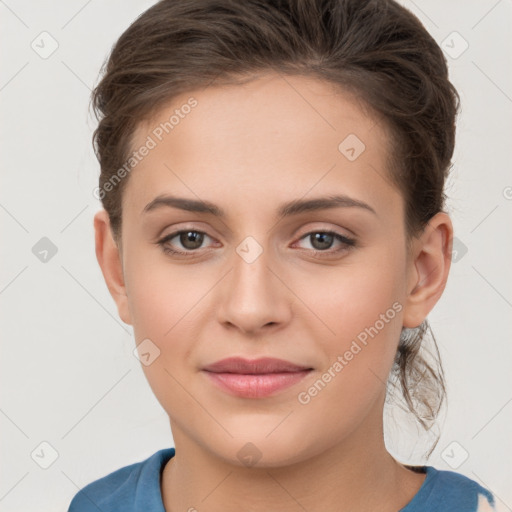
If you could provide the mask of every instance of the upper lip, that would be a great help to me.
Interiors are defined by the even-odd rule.
[[[295,372],[313,369],[311,367],[295,364],[285,360],[268,357],[250,360],[239,357],[232,357],[220,360],[203,368],[203,370],[216,373],[228,373],[251,374],[262,374],[288,372]]]

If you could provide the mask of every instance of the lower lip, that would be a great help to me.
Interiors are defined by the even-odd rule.
[[[305,371],[262,374],[251,374],[217,373],[204,371],[213,382],[222,389],[236,396],[247,398],[259,398],[266,397],[283,390],[301,381],[312,370],[303,370]]]

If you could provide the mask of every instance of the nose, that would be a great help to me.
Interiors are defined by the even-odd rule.
[[[281,328],[290,321],[293,296],[289,288],[285,285],[286,277],[280,265],[270,258],[269,251],[264,250],[254,259],[247,256],[242,247],[238,252],[234,250],[231,269],[224,279],[218,290],[218,304],[217,313],[219,322],[230,328],[236,328],[245,334],[257,335]]]

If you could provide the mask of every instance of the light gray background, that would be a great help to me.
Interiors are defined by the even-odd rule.
[[[93,214],[101,207],[91,192],[97,186],[98,166],[89,140],[96,123],[88,113],[89,96],[102,63],[116,39],[153,1],[134,0],[33,2],[11,0],[0,1],[2,66],[0,76],[2,185],[0,191],[1,246],[0,289],[2,346],[0,403],[1,451],[0,511],[65,511],[73,495],[86,484],[118,468],[146,458],[159,449],[173,445],[166,414],[152,394],[136,358],[131,327],[122,323],[105,285],[94,252]],[[512,246],[510,225],[512,210],[512,176],[509,165],[512,130],[512,25],[512,0],[403,0],[448,53],[452,80],[460,92],[462,103],[453,173],[446,189],[459,250],[443,297],[429,317],[440,348],[448,379],[449,405],[440,442],[428,464],[447,470],[460,463],[456,470],[484,484],[498,496],[505,510],[512,510],[511,462],[512,388],[511,366]],[[59,251],[42,263],[31,250],[42,237],[48,237]],[[391,442],[402,448],[393,450],[404,461],[421,462],[411,454],[418,448],[396,443],[402,434],[390,427]],[[59,43],[56,51],[45,60],[30,46],[34,40],[39,52],[51,49],[49,36],[39,36],[45,30]],[[53,461],[51,448],[41,442],[49,443],[59,455],[47,469],[40,467]],[[458,57],[466,40],[470,47]]]

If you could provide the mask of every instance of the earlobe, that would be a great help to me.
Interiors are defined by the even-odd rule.
[[[403,326],[407,328],[414,328],[420,326],[441,296],[445,288],[451,264],[451,258],[453,239],[453,228],[450,218],[446,213],[440,212],[433,217],[418,240],[414,243],[413,256],[408,270],[407,289],[407,295],[403,318]]]
[[[119,315],[123,322],[131,325],[125,282],[120,251],[113,237],[108,214],[105,210],[98,211],[94,218],[95,240],[95,248],[97,260],[110,293],[116,303]]]

